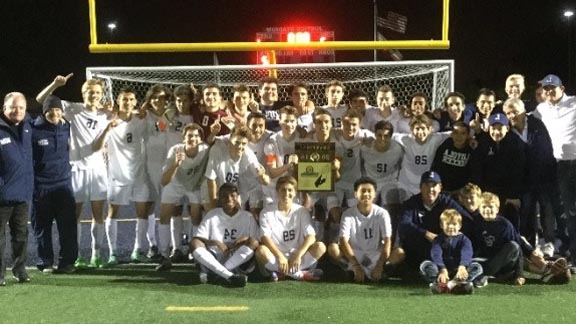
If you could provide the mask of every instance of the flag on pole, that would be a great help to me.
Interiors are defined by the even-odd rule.
[[[394,31],[403,34],[406,32],[407,20],[408,20],[406,16],[388,10],[386,18],[378,17],[377,19],[377,23],[380,27]]]

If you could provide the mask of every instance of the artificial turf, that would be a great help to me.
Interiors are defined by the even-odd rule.
[[[123,265],[110,269],[86,270],[70,275],[47,275],[31,269],[32,282],[21,285],[9,280],[7,287],[0,287],[0,323],[244,323],[467,323],[576,323],[576,283],[558,286],[541,284],[533,278],[523,287],[492,283],[468,296],[432,295],[424,283],[392,280],[379,284],[363,284],[328,282],[249,282],[245,288],[229,288],[214,284],[199,284],[196,271],[189,265],[179,265],[168,273],[157,273],[152,265]],[[244,311],[191,311],[187,309],[169,312],[169,307],[195,307],[199,306],[244,306]]]

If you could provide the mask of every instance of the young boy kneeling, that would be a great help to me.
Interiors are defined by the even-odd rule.
[[[425,279],[430,283],[430,287],[433,293],[440,293],[469,294],[473,292],[473,280],[483,273],[482,266],[478,263],[472,262],[473,252],[472,244],[469,238],[460,232],[462,225],[462,217],[455,209],[447,209],[440,215],[440,224],[443,231],[433,240],[430,254],[432,260],[426,260],[420,266],[420,270]]]

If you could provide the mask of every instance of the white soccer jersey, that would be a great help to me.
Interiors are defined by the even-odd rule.
[[[239,160],[233,160],[230,155],[227,145],[228,139],[223,139],[221,140],[217,140],[210,150],[205,176],[211,180],[215,180],[218,188],[223,184],[227,182],[234,183],[234,184],[238,183],[240,177],[257,177],[256,169],[260,167],[260,165],[253,152],[247,147]],[[246,193],[252,188],[243,188],[239,183],[239,189],[241,196]]]
[[[390,146],[386,152],[380,152],[375,149],[373,143],[369,146],[361,146],[361,156],[364,175],[373,179],[377,183],[379,188],[386,182],[397,182],[401,163],[404,154],[404,150],[397,142],[391,141]]]
[[[340,177],[339,182],[353,183],[362,176],[360,151],[364,139],[373,138],[373,133],[368,130],[360,129],[351,140],[347,140],[341,135],[336,145],[336,156],[341,158]]]
[[[444,140],[450,137],[450,133],[431,133],[425,143],[421,144],[417,143],[413,135],[411,134],[393,134],[393,139],[399,143],[404,148],[404,156],[402,160],[401,168],[399,176],[399,181],[403,188],[410,192],[412,194],[416,194],[420,192],[419,187],[421,175],[425,172],[430,170],[436,150]]]
[[[370,126],[372,122],[371,119],[372,119],[374,115],[379,114],[380,112],[379,108],[371,106],[367,106],[369,107],[366,107],[364,115],[361,122],[361,128],[370,130]]]
[[[135,179],[147,177],[145,169],[144,140],[146,129],[146,121],[133,116],[130,121],[119,120],[118,125],[110,130],[107,141],[108,149],[108,176],[110,185],[128,185],[134,183]]]
[[[266,158],[265,147],[268,142],[269,139],[274,133],[266,129],[258,142],[254,143],[251,141],[248,142],[248,148],[250,148],[256,156],[260,164],[264,165],[265,163],[266,165]]]
[[[92,148],[92,144],[100,135],[108,125],[108,117],[106,113],[101,111],[92,112],[85,108],[84,104],[62,101],[64,116],[70,123],[70,162],[73,169],[87,169],[100,168],[105,169],[105,163],[104,156],[102,151],[94,152]]]
[[[336,106],[338,107],[330,107],[326,105],[321,107],[328,111],[332,117],[332,124],[334,128],[341,128],[342,126],[342,122],[344,114],[347,112],[347,106],[343,104],[341,105]]]
[[[342,220],[340,226],[340,237],[348,239],[351,246],[354,250],[359,250],[365,252],[371,252],[380,251],[382,247],[382,241],[386,238],[391,238],[392,232],[389,213],[385,209],[373,204],[372,209],[368,216],[362,215],[356,206],[348,209],[342,214]]]
[[[260,216],[260,221],[261,235],[268,237],[273,241],[282,253],[290,253],[291,251],[299,249],[308,235],[316,235],[312,222],[310,214],[306,208],[298,204],[293,204],[289,213],[286,217],[278,209],[277,204],[265,207]]]
[[[221,242],[230,247],[240,238],[247,237],[257,238],[259,228],[252,214],[243,210],[239,210],[233,217],[226,214],[222,208],[216,208],[209,211],[205,216],[198,228],[196,236],[197,237],[207,240],[212,240]]]
[[[201,143],[198,147],[198,153],[193,157],[186,156],[182,163],[178,168],[174,176],[170,182],[183,186],[188,191],[195,191],[199,189],[202,181],[204,180],[204,173],[208,161],[209,147],[206,143]],[[163,172],[170,166],[174,164],[177,152],[184,152],[185,148],[185,144],[178,144],[171,147],[168,153],[168,155],[163,168]]]

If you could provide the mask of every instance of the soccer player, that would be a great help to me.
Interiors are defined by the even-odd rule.
[[[30,125],[25,119],[26,115],[27,104],[24,94],[17,92],[11,92],[4,97],[3,110],[0,116],[0,222],[0,286],[6,286],[5,275],[7,264],[5,260],[6,227],[8,223],[10,230],[13,263],[12,272],[18,282],[23,283],[31,281],[25,268],[27,256],[28,226],[27,224],[29,208],[29,202],[32,198],[33,184],[33,157],[31,139],[32,133]]]
[[[410,105],[409,110],[407,116],[403,116],[400,112],[396,115],[394,119],[395,123],[395,128],[397,133],[401,133],[408,134],[412,132],[411,122],[414,117],[419,116],[426,115],[430,119],[431,123],[431,131],[436,132],[440,130],[440,126],[438,122],[434,120],[432,115],[428,107],[428,97],[423,92],[417,92],[411,95],[410,101]]]
[[[364,175],[372,179],[376,182],[376,202],[387,210],[391,216],[391,220],[394,236],[396,232],[401,203],[407,198],[402,195],[405,191],[401,191],[398,179],[401,162],[404,154],[404,150],[397,142],[392,140],[394,130],[393,126],[390,122],[382,120],[375,124],[375,140],[361,147],[361,156],[362,168]]]
[[[274,133],[265,129],[265,116],[259,112],[253,112],[248,117],[247,125],[251,132],[251,136],[247,146],[255,155],[261,166],[266,166],[266,156],[265,147],[269,139]],[[248,203],[249,209],[257,220],[264,203],[264,198],[263,187],[257,179],[252,177],[241,177],[239,181],[242,182],[241,186],[248,188],[248,196],[245,198]]]
[[[225,279],[230,286],[245,287],[247,280],[247,275],[234,273],[244,264],[250,261],[258,245],[258,226],[253,216],[248,212],[242,210],[240,205],[238,188],[234,185],[229,183],[224,183],[219,190],[219,199],[221,207],[213,209],[207,213],[198,230],[190,244],[193,256],[201,264],[200,281],[203,283],[207,282],[207,270]]]
[[[76,214],[78,222],[78,242],[81,242],[81,230],[79,221],[85,202],[90,202],[92,209],[92,220],[91,231],[92,241],[91,246],[92,250],[90,264],[95,267],[101,267],[103,263],[100,254],[100,250],[103,244],[105,232],[104,225],[104,204],[107,197],[107,172],[103,151],[93,151],[92,144],[108,125],[108,115],[107,108],[102,103],[104,85],[103,81],[96,79],[89,79],[82,86],[83,103],[77,103],[62,101],[65,119],[71,122],[70,137],[70,162],[72,166],[72,184],[76,205]],[[42,104],[48,95],[57,89],[65,85],[72,74],[66,76],[57,76],[52,83],[45,88],[37,95],[36,100]],[[80,269],[86,266],[85,260],[79,255],[75,266]]]
[[[384,268],[391,253],[392,241],[392,229],[388,212],[374,203],[377,196],[376,191],[376,183],[370,178],[362,177],[354,182],[354,191],[357,202],[356,206],[350,208],[343,212],[340,228],[340,235],[339,244],[333,243],[328,246],[328,254],[332,259],[346,264],[348,270],[353,272],[355,281],[361,283],[367,278],[372,281],[378,281],[382,279]]]
[[[465,235],[460,232],[462,225],[462,217],[455,209],[446,209],[440,216],[440,225],[443,231],[433,239],[430,256],[431,260],[424,261],[420,266],[421,273],[428,282],[433,293],[473,294],[473,281],[482,274],[482,266],[478,263],[473,261],[473,248],[470,239]]]
[[[469,144],[470,138],[470,127],[462,121],[457,121],[451,127],[452,129],[450,138],[446,139],[438,148],[435,153],[431,168],[431,170],[438,172],[443,180],[443,189],[450,192],[455,192],[470,181],[471,175],[470,159],[473,149]]]
[[[258,262],[271,272],[271,280],[276,281],[284,276],[290,277],[297,280],[319,280],[323,273],[320,269],[314,269],[319,259],[326,251],[325,244],[316,241],[316,233],[312,225],[310,213],[302,206],[292,202],[297,192],[297,182],[293,177],[285,176],[278,179],[276,187],[277,191],[277,204],[266,206],[260,216],[261,243],[256,252]]]
[[[399,143],[404,149],[404,155],[399,176],[399,181],[402,188],[410,194],[417,194],[419,191],[419,180],[421,175],[425,172],[429,170],[434,158],[435,153],[437,149],[445,139],[449,137],[449,133],[432,133],[432,120],[426,115],[420,115],[412,118],[410,122],[411,134],[401,134],[395,133],[392,138]]]
[[[347,110],[347,106],[341,103],[344,95],[344,92],[346,88],[342,82],[337,80],[332,80],[326,84],[325,89],[325,95],[327,102],[327,104],[321,107],[327,110],[331,114],[332,118],[332,123],[334,128],[342,128],[342,120],[343,116]]]
[[[300,81],[289,86],[287,90],[291,97],[291,105],[297,109],[298,113],[298,126],[307,132],[310,132],[313,128],[313,119],[314,105],[312,101],[308,100],[308,86]]]
[[[254,101],[253,96],[250,92],[249,88],[243,84],[233,85],[233,98],[232,102],[227,105],[228,110],[230,115],[234,118],[235,125],[246,125],[249,117],[250,113],[258,109],[257,103]]]
[[[52,239],[52,223],[56,221],[60,246],[57,273],[75,273],[74,263],[78,255],[78,248],[75,204],[71,181],[71,167],[69,161],[69,138],[70,124],[62,118],[63,114],[62,103],[58,97],[51,95],[44,101],[42,115],[37,117],[31,124],[32,128],[32,143],[34,162],[34,191],[31,222],[36,240],[38,256],[40,260],[36,267],[44,273],[54,273],[54,255]]]
[[[258,110],[264,114],[266,118],[266,129],[276,132],[280,130],[279,119],[280,121],[280,117],[278,110],[282,105],[278,101],[278,80],[273,77],[266,77],[258,81],[258,85],[260,100]]]
[[[361,127],[364,129],[369,129],[369,123],[370,125],[369,117],[378,112],[378,108],[371,106],[368,101],[368,95],[364,91],[357,89],[352,89],[349,94],[349,108],[360,112],[363,121]]]
[[[212,132],[211,127],[215,123],[221,126],[217,135],[224,135],[229,134],[231,129],[234,128],[234,120],[225,109],[221,109],[222,100],[220,88],[217,84],[211,83],[205,86],[202,91],[203,96],[202,103],[203,101],[202,109],[195,111],[198,113],[194,117],[195,122],[202,126],[205,134],[209,134]]]
[[[289,106],[284,106],[279,110],[280,116],[280,124],[281,130],[272,135],[265,145],[264,152],[266,156],[266,170],[270,177],[271,181],[267,186],[263,187],[266,204],[272,204],[276,202],[276,182],[279,177],[287,175],[292,175],[298,162],[298,157],[295,153],[295,144],[300,138],[297,128],[298,113],[295,107]]]
[[[109,255],[107,266],[113,266],[118,264],[117,255],[117,237],[118,227],[117,220],[120,206],[126,206],[134,202],[137,216],[135,245],[133,255],[141,261],[144,257],[141,251],[143,238],[147,232],[148,212],[147,208],[151,200],[149,179],[145,169],[144,142],[146,134],[146,120],[137,117],[132,113],[137,103],[136,94],[133,89],[125,88],[120,90],[117,101],[118,107],[117,115],[111,120],[106,128],[93,145],[95,151],[101,150],[106,144],[108,152],[108,216],[106,220],[106,233],[108,241]]]
[[[162,259],[157,268],[158,272],[171,269],[173,258],[168,256],[183,256],[183,252],[179,249],[180,243],[180,236],[182,229],[182,214],[184,202],[188,204],[191,221],[192,237],[196,235],[197,228],[202,220],[202,206],[203,200],[201,186],[206,185],[203,173],[206,167],[208,160],[209,146],[203,142],[204,136],[202,127],[194,123],[185,126],[182,132],[182,142],[170,148],[168,155],[163,168],[162,183],[163,187],[160,212],[160,223],[158,227],[159,249]],[[170,240],[173,250],[170,252]],[[174,218],[178,218],[177,220],[170,222]]]
[[[247,148],[248,143],[252,135],[250,129],[245,126],[237,126],[231,132],[229,138],[218,139],[212,147],[209,154],[208,165],[206,169],[205,175],[208,180],[208,200],[211,208],[215,207],[217,200],[217,189],[223,184],[227,182],[242,185],[239,182],[240,177],[255,176],[260,184],[265,184],[269,183],[269,178],[263,166],[261,166],[253,152]],[[239,186],[240,195],[243,205],[251,188]]]
[[[470,127],[473,129],[476,134],[487,131],[488,127],[488,119],[492,113],[497,113],[494,110],[496,103],[496,96],[494,91],[486,88],[481,88],[479,92],[476,103],[467,104],[465,107],[463,119],[464,121],[469,123]]]
[[[447,94],[444,102],[445,106],[445,110],[440,110],[440,115],[438,119],[439,125],[439,131],[443,131],[452,130],[454,123],[459,121],[463,121],[468,125],[468,121],[464,121],[464,115],[463,114],[465,107],[465,99],[464,95],[458,92],[451,92]]]
[[[392,114],[396,110],[395,106],[396,100],[395,96],[391,87],[387,85],[383,85],[378,89],[376,97],[377,101],[377,105],[378,109],[372,109],[368,110],[363,119],[363,126],[370,131],[375,132],[375,126],[379,121],[384,120],[388,121],[392,120]]]

